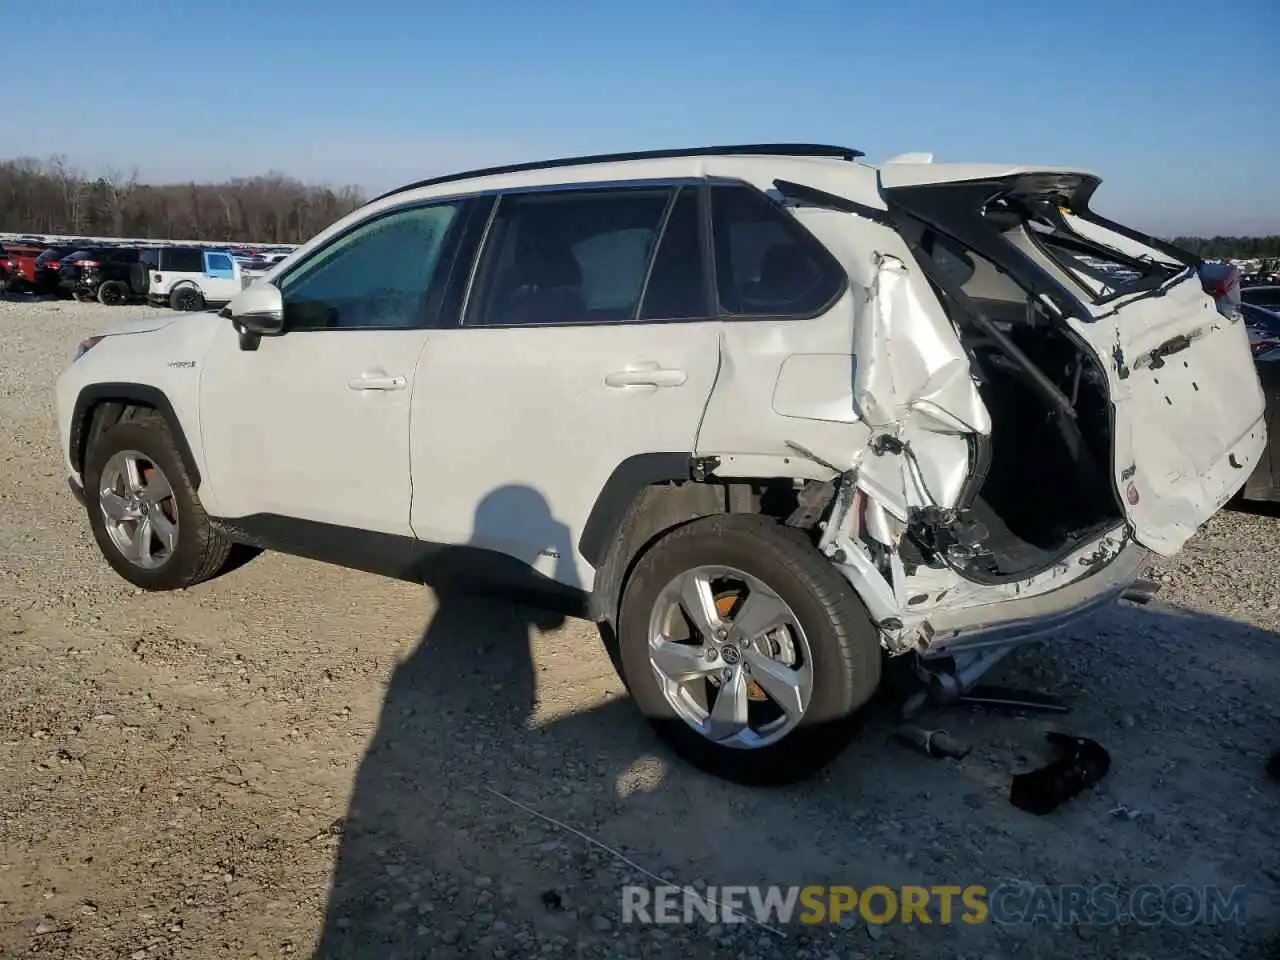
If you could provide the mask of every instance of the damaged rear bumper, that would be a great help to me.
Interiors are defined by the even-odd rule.
[[[929,618],[933,634],[926,649],[919,651],[924,659],[1010,648],[1058,631],[1116,601],[1134,588],[1151,555],[1147,549],[1131,541],[1105,566],[1093,573],[1054,590],[1026,598],[1006,600],[993,604],[942,612]],[[1142,591],[1149,597],[1149,591],[1142,585]]]

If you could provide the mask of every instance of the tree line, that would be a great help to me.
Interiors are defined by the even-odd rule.
[[[104,236],[232,242],[301,243],[365,202],[363,192],[356,186],[309,185],[275,170],[260,176],[236,178],[220,183],[140,184],[137,172],[108,167],[91,174],[75,166],[63,155],[43,159],[25,157],[0,161],[0,232]],[[1174,243],[1207,259],[1235,258],[1240,259],[1280,258],[1280,235],[1262,236],[1176,237]]]
[[[1206,259],[1271,259],[1280,258],[1280,235],[1246,237],[1240,236],[1216,236],[1211,238],[1191,237],[1178,237],[1172,242]]]
[[[236,242],[301,243],[366,201],[359,187],[310,185],[273,170],[261,176],[234,178],[221,183],[140,184],[137,171],[105,168],[91,174],[75,166],[63,155],[43,159],[25,157],[0,161],[0,232]]]

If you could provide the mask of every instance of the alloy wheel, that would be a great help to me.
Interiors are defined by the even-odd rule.
[[[649,660],[658,684],[671,708],[690,726],[714,743],[752,750],[774,743],[791,733],[802,720],[813,693],[812,655],[806,634],[793,609],[760,579],[730,566],[700,566],[679,575],[660,592],[649,621]]]
[[[107,533],[113,544],[130,563],[143,569],[157,569],[174,555],[178,542],[179,518],[171,484],[161,469],[143,454],[132,450],[122,450],[111,456],[102,470],[98,493],[98,500]]]

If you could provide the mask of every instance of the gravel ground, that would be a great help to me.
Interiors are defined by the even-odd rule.
[[[993,680],[1052,689],[1071,697],[1069,717],[1023,719],[952,708],[929,718],[974,746],[963,760],[931,760],[895,744],[882,716],[827,773],[795,789],[755,791],[714,781],[670,760],[631,709],[591,628],[272,554],[185,594],[143,594],[116,577],[98,556],[80,509],[67,492],[54,434],[50,385],[78,339],[126,311],[74,303],[0,302],[0,545],[0,861],[0,955],[70,958],[273,957],[287,954],[362,957],[810,957],[1224,957],[1280,955],[1280,788],[1262,776],[1267,750],[1280,743],[1280,519],[1230,510],[1216,517],[1176,560],[1156,567],[1164,588],[1156,605],[1114,609],[1073,630],[1070,637],[1011,657]],[[687,883],[999,884],[1242,885],[1250,892],[1244,925],[919,925],[788,927],[781,936],[749,924],[622,925],[620,883],[645,879],[604,849],[530,811],[558,819],[656,874]],[[1112,753],[1112,772],[1095,788],[1041,819],[1007,803],[1010,774],[1039,765],[1049,728],[1096,738]]]

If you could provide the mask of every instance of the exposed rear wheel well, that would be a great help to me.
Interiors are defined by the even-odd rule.
[[[613,624],[616,620],[622,589],[631,571],[645,551],[671,530],[704,517],[727,514],[743,514],[769,517],[809,532],[815,529],[817,519],[830,501],[830,485],[811,482],[800,488],[791,479],[740,479],[653,483],[638,490],[619,523],[598,570],[591,598],[591,616],[598,621]],[[816,511],[801,509],[801,491],[807,491],[806,500],[816,499],[820,505]]]

